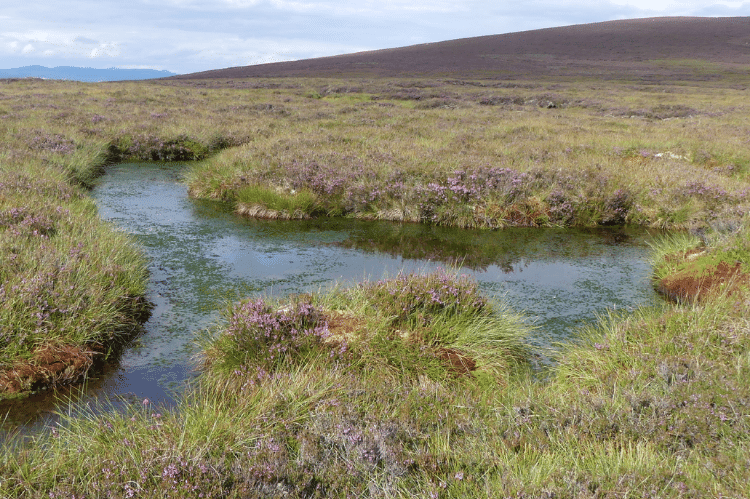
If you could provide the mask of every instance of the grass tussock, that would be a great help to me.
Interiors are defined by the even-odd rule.
[[[736,298],[736,306],[741,308],[745,289],[750,283],[750,247],[747,227],[742,226],[731,231],[704,233],[702,238],[692,235],[674,235],[665,237],[655,244],[655,270],[654,277],[657,289],[672,299],[685,302],[710,301],[718,294],[727,299]]]
[[[238,376],[247,383],[256,384],[288,364],[305,365],[322,355],[337,365],[367,369],[377,364],[396,376],[427,377],[441,380],[451,375],[467,375],[484,370],[507,375],[512,366],[524,364],[525,351],[522,340],[526,330],[521,317],[515,314],[493,312],[490,303],[477,292],[476,282],[442,271],[425,275],[400,275],[392,279],[363,284],[353,289],[337,290],[328,295],[304,295],[287,304],[274,308],[262,299],[250,299],[231,308],[228,313],[228,324],[219,334],[205,339],[203,363],[212,375],[224,377]]]
[[[279,189],[271,189],[261,186],[254,185],[245,187],[237,192],[235,212],[241,215],[253,218],[280,219],[306,219],[319,212],[319,203],[316,195],[308,190],[285,192]]]

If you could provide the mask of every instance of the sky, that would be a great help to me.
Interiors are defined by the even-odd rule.
[[[750,2],[715,0],[691,0],[675,2],[667,0],[285,0],[23,0],[0,0],[0,67],[5,69],[31,65],[106,68],[136,68],[166,70],[181,74],[213,69],[310,58],[470,37],[620,19],[663,16],[750,16]]]

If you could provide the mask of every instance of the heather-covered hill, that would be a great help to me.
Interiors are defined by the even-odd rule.
[[[687,17],[664,17],[605,22],[470,38],[306,60],[238,67],[181,75],[174,78],[209,78],[347,76],[471,76],[481,78],[529,78],[549,76],[560,77],[593,77],[639,79],[711,79],[713,74],[720,72],[747,75],[750,64],[750,17],[705,18]]]

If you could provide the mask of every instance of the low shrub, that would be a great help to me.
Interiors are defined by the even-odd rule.
[[[304,363],[312,355],[316,355],[330,335],[325,315],[319,310],[308,302],[298,302],[283,308],[273,309],[262,298],[247,300],[229,309],[226,328],[212,348],[213,352],[207,356],[207,363],[214,369],[220,372],[249,377],[253,383],[262,381],[272,375],[283,365]]]
[[[472,316],[487,314],[490,310],[487,299],[479,294],[476,281],[469,279],[466,275],[457,276],[442,270],[427,274],[399,274],[396,278],[363,284],[362,289],[364,296],[386,316],[388,317],[393,325],[406,324],[413,326],[427,326],[435,315],[450,317],[459,315]]]

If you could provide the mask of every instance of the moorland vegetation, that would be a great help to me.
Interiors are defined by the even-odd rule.
[[[201,375],[175,410],[161,410],[144,401],[124,412],[94,411],[64,415],[59,425],[28,440],[7,439],[0,459],[0,495],[11,497],[700,497],[750,497],[750,335],[747,294],[750,236],[747,222],[750,157],[747,91],[732,81],[648,84],[632,81],[508,81],[443,78],[382,79],[174,80],[96,84],[28,80],[0,81],[0,389],[5,397],[80,379],[97,360],[116,353],[148,311],[145,301],[146,263],[134,240],[97,218],[96,207],[86,193],[107,163],[124,160],[193,161],[184,178],[192,196],[232,202],[238,215],[277,218],[340,216],[500,229],[507,226],[583,226],[627,224],[682,230],[654,248],[655,282],[676,301],[664,308],[606,315],[580,332],[581,342],[563,347],[553,368],[541,376],[528,368],[528,323],[519,313],[479,295],[474,282],[451,272],[409,275],[275,301],[251,297],[226,309],[225,318],[202,336]]]

